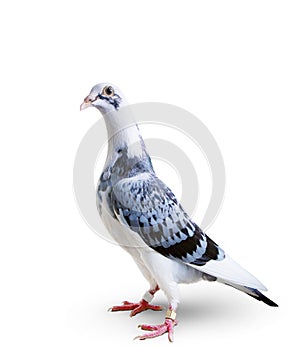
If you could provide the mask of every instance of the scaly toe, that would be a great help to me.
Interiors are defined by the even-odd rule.
[[[114,312],[118,311],[122,311],[133,310],[139,306],[139,303],[134,303],[126,301],[123,301],[123,304],[118,306],[114,306],[110,308],[109,309],[108,311]]]
[[[132,317],[141,312],[149,309],[155,311],[160,311],[164,308],[162,306],[154,305],[149,304],[147,301],[143,300],[142,300],[136,308],[134,308],[130,314],[131,318]]]
[[[178,322],[175,320],[170,319],[166,319],[164,324],[156,325],[147,325],[143,324],[138,326],[143,330],[150,331],[149,333],[135,337],[135,339],[146,340],[144,339],[154,338],[162,335],[167,332],[168,332],[168,338],[170,342],[173,342],[174,328],[174,326],[176,326]]]
[[[148,301],[142,300],[138,303],[134,303],[127,301],[123,301],[123,305],[114,306],[108,309],[108,311],[114,312],[121,311],[131,311],[130,316],[132,317],[139,313],[144,311],[150,309],[150,310],[159,311],[163,309],[163,307],[158,305],[152,305],[147,302]]]

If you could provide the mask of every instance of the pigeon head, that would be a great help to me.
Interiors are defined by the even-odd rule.
[[[121,94],[117,87],[111,84],[107,83],[101,83],[94,86],[91,90],[89,94],[84,100],[80,107],[80,110],[83,110],[91,106],[95,107],[101,111],[102,113],[106,113],[118,110],[121,106],[124,100]]]

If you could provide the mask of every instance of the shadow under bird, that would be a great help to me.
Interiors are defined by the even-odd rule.
[[[142,273],[149,283],[149,288],[138,303],[125,301],[122,305],[111,307],[111,312],[129,310],[131,316],[149,309],[157,311],[164,308],[150,303],[157,291],[161,288],[167,297],[169,306],[166,312],[165,321],[158,325],[140,325],[139,327],[148,332],[137,337],[142,340],[159,336],[167,332],[169,340],[173,341],[174,328],[177,324],[176,313],[179,302],[178,283],[193,283],[201,280],[216,281],[233,287],[270,306],[277,307],[277,305],[259,291],[267,290],[262,283],[228,256],[226,252],[206,235],[201,229],[188,215],[168,186],[157,177],[152,165],[151,160],[140,132],[132,114],[127,107],[126,112],[122,112],[122,108],[127,105],[124,97],[118,88],[112,84],[102,83],[94,86],[79,108],[83,110],[91,106],[97,108],[104,117],[108,134],[108,151],[104,169],[99,180],[96,194],[98,211],[106,227],[113,239],[131,255]]]

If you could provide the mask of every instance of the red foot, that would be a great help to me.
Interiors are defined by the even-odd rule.
[[[170,342],[173,342],[174,326],[175,326],[179,323],[175,320],[169,319],[165,319],[165,323],[158,325],[139,325],[139,327],[143,330],[151,331],[150,333],[139,336],[136,337],[136,339],[144,340],[150,338],[154,338],[162,335],[167,332],[168,332],[168,338]]]
[[[110,311],[114,312],[117,311],[124,311],[131,310],[130,316],[132,317],[139,313],[149,309],[156,311],[159,311],[163,309],[163,307],[162,306],[154,305],[149,304],[147,301],[143,300],[142,300],[138,303],[133,303],[126,301],[123,302],[123,305],[117,306],[112,306],[114,307],[110,308]]]

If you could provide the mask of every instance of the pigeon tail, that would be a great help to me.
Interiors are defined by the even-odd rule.
[[[221,279],[216,279],[220,282],[224,284],[232,287],[238,290],[243,292],[248,295],[259,301],[261,301],[268,305],[272,307],[278,307],[278,305],[270,299],[263,294],[258,290],[254,288],[243,286],[225,281]]]

